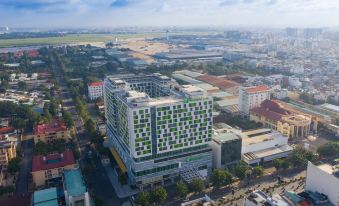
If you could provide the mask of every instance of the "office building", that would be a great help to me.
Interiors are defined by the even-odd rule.
[[[270,161],[274,160],[274,159],[286,157],[292,152],[293,148],[288,145],[288,138],[284,136],[280,133],[276,131],[269,129],[259,129],[255,130],[246,131],[241,133],[242,139],[242,160],[249,164],[259,164]]]
[[[37,155],[33,156],[32,165],[32,175],[35,186],[42,186],[48,183],[57,181],[61,179],[62,174],[65,169],[73,169],[77,167],[77,165],[72,152],[72,151],[68,149],[61,153],[55,153],[49,154],[46,156],[41,155]]]
[[[260,107],[261,103],[267,99],[270,99],[270,90],[268,86],[262,85],[263,86],[247,87],[241,87],[239,91],[239,108],[241,112],[245,115],[249,115],[251,109],[258,107]]]
[[[63,174],[63,183],[66,205],[73,206],[90,206],[91,204],[89,193],[83,179],[83,177],[79,168],[75,169],[67,170],[65,170]]]
[[[241,155],[242,139],[240,135],[230,129],[224,128],[220,128],[222,129],[214,129],[213,131],[212,140],[210,144],[213,152],[213,167],[216,168],[224,168],[230,165],[237,163],[241,160]]]
[[[104,97],[105,101],[106,129],[107,135],[111,145],[111,150],[119,165],[122,171],[127,171],[130,183],[142,188],[146,186],[153,186],[155,182],[161,184],[172,183],[180,176],[185,177],[185,174],[189,173],[194,176],[205,178],[212,167],[212,152],[209,146],[212,136],[212,98],[207,95],[205,91],[197,87],[190,85],[180,86],[176,82],[165,76],[156,73],[149,75],[134,75],[114,76],[106,78],[104,83],[105,91]]]
[[[305,188],[307,191],[311,191],[315,193],[318,193],[326,195],[331,203],[334,205],[339,205],[339,166],[337,165],[321,164],[323,165],[315,165],[310,162],[309,161],[307,168],[306,184]]]
[[[93,82],[88,84],[88,96],[90,100],[95,100],[99,97],[102,97],[103,95],[103,82]]]

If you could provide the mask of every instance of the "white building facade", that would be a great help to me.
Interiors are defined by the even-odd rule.
[[[242,113],[246,115],[249,115],[250,110],[257,107],[260,107],[261,103],[265,100],[270,98],[270,89],[268,86],[262,85],[261,86],[249,87],[244,87],[240,88],[239,93],[239,108]]]
[[[98,98],[103,96],[103,82],[93,82],[88,84],[88,96],[90,100],[96,100]]]
[[[339,169],[334,166],[326,164],[321,165],[317,166],[309,162],[308,165],[307,169],[306,186],[306,190],[308,190],[314,192],[322,193],[328,196],[328,198],[332,204],[337,205],[339,205]]]
[[[149,186],[151,187],[155,184],[173,183],[175,179],[187,172],[192,174],[196,171],[198,175],[207,176],[212,166],[212,152],[209,146],[212,136],[212,98],[207,95],[205,91],[197,87],[189,85],[185,86],[181,86],[167,77],[159,74],[154,74],[150,75],[129,75],[109,77],[105,79],[105,91],[104,98],[105,100],[106,130],[109,141],[111,145],[118,154],[126,167],[130,183],[135,185],[142,189]]]

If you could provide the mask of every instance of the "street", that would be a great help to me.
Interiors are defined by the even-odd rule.
[[[22,158],[21,165],[17,181],[16,180],[15,194],[23,194],[28,192],[28,180],[30,175],[32,162],[33,151],[34,141],[32,140],[26,140],[21,142],[21,147],[23,154],[24,152],[24,157]]]

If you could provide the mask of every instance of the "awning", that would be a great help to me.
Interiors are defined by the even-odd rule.
[[[127,172],[127,171],[126,167],[121,158],[117,152],[113,147],[110,147],[110,150],[119,167],[123,173]]]

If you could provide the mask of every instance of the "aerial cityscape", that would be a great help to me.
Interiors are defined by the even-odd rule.
[[[97,0],[1,0],[0,5],[0,206],[339,206],[339,2],[330,0]]]

